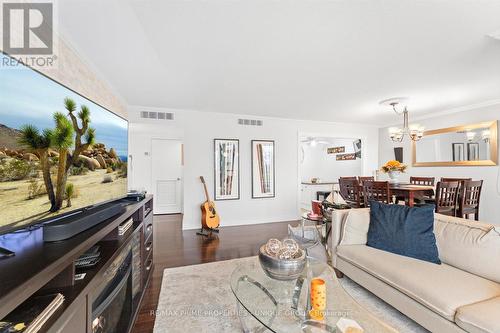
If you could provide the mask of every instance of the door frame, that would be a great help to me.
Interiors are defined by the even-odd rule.
[[[150,188],[153,195],[154,186],[157,186],[153,181],[153,140],[166,141],[177,141],[181,143],[181,194],[180,213],[173,213],[155,214],[158,215],[169,215],[184,214],[184,195],[185,191],[184,172],[184,155],[185,157],[184,148],[184,143],[183,138],[173,138],[155,137],[151,137],[150,142],[149,156],[150,164]]]

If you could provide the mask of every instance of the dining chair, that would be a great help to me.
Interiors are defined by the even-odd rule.
[[[375,180],[373,176],[359,176],[358,179],[359,183],[362,185],[364,181],[373,181]]]
[[[370,201],[375,201],[382,202],[387,204],[392,203],[392,198],[390,190],[388,181],[364,181],[362,185],[363,191],[363,196],[365,208],[370,206]]]
[[[416,185],[433,186],[435,185],[435,178],[433,177],[417,177],[411,176],[410,179],[410,184]],[[434,200],[434,196],[424,195],[417,197],[416,199],[415,197],[416,205],[420,206],[428,204],[433,204],[435,199]]]
[[[479,221],[479,210],[480,198],[483,182],[482,180],[476,181],[467,181],[462,182],[462,190],[459,198],[458,211],[457,216],[459,217],[468,218],[469,214],[474,214],[474,220]]]
[[[346,203],[348,205],[352,208],[359,208],[363,207],[363,203],[362,198],[360,186],[358,181],[354,176],[354,179],[350,179],[342,176],[339,180],[340,194]]]
[[[340,192],[340,181],[343,180],[341,181],[347,180],[351,181],[353,180],[357,180],[357,177],[355,176],[349,176],[345,177],[340,177],[339,180],[339,194]],[[362,198],[360,201],[362,202]],[[359,182],[358,183],[359,185]]]
[[[451,216],[456,216],[456,210],[459,190],[460,188],[460,184],[458,181],[446,182],[441,181],[437,183],[436,189],[435,202],[435,212],[438,213]]]
[[[411,176],[410,179],[410,184],[419,185],[434,186],[435,184],[435,178],[433,177],[417,177]]]

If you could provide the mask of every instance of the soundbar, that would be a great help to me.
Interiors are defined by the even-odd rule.
[[[119,202],[112,202],[103,205],[78,211],[70,215],[58,218],[43,225],[43,238],[45,242],[52,242],[61,241],[72,237],[88,229],[89,229],[106,220],[125,211],[125,207],[123,203]]]

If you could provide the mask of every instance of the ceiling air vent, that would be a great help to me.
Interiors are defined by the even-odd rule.
[[[262,120],[252,119],[238,119],[238,123],[239,125],[250,126],[263,126],[263,122]]]
[[[174,115],[173,113],[163,112],[145,111],[141,111],[140,114],[141,118],[148,119],[167,120],[172,120],[174,119]]]

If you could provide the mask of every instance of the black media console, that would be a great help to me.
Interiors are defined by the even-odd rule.
[[[100,209],[94,211],[88,215],[97,218],[113,213],[112,217],[67,239],[54,242],[44,241],[45,234],[42,228],[9,234],[0,236],[0,247],[8,248],[15,252],[15,256],[0,261],[0,320],[7,316],[22,304],[29,304],[30,299],[37,295],[60,293],[64,296],[64,301],[39,332],[76,333],[91,333],[96,324],[108,322],[113,324],[120,333],[130,332],[136,317],[153,269],[153,196],[147,196],[139,202],[123,199],[116,207],[120,207],[120,211]],[[100,260],[95,266],[82,270],[75,265],[75,261],[95,245],[99,246]],[[120,226],[132,220],[132,224],[123,235],[120,231]],[[56,239],[68,233],[59,231],[51,239]],[[82,272],[86,274],[82,280],[76,279],[75,275]],[[122,306],[118,314],[115,304]]]

